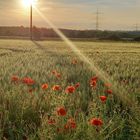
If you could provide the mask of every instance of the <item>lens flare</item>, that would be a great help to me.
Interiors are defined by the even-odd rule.
[[[131,107],[133,106],[134,108],[134,104],[135,100],[129,98],[128,93],[120,84],[111,78],[110,77],[110,76],[103,71],[97,66],[95,66],[94,62],[93,62],[80,51],[76,46],[76,45],[71,42],[57,27],[41,13],[41,11],[35,7],[34,8],[36,11],[48,25],[52,28],[53,28],[53,29],[61,38],[75,53],[82,61],[86,63],[93,72],[101,79],[106,83],[112,83],[112,88],[114,92],[114,93],[119,99],[120,100],[126,105],[130,106]],[[119,90],[120,89],[122,90]]]
[[[32,5],[33,6],[36,4],[37,0],[22,0],[23,5],[26,7],[28,7]]]

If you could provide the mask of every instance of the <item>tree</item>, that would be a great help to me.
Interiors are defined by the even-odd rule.
[[[36,40],[41,40],[41,33],[40,29],[34,26],[33,25],[33,30],[32,28],[33,34],[33,39]]]

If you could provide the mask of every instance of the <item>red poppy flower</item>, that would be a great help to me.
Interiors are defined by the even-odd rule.
[[[99,77],[95,76],[91,78],[91,81],[97,81],[99,79],[97,78]]]
[[[75,87],[73,86],[68,86],[65,91],[67,93],[73,93],[75,91]]]
[[[33,91],[33,89],[29,89],[29,93],[32,93]]]
[[[44,84],[41,86],[43,90],[49,89],[48,88],[48,84]]]
[[[52,74],[58,78],[61,78],[61,74],[59,73],[55,70],[54,71],[53,69]]]
[[[70,118],[64,126],[65,129],[75,129],[76,127],[76,123],[74,119],[72,118]]]
[[[65,108],[63,107],[61,107],[57,109],[57,114],[60,116],[65,116],[67,113]]]
[[[54,85],[52,89],[52,90],[57,91],[61,90],[61,87],[58,85]]]
[[[74,119],[72,118],[70,118],[67,123],[68,124],[71,126],[69,127],[75,129],[76,127],[76,123]]]
[[[76,83],[78,84],[75,84],[75,88],[78,88],[80,85],[80,83]]]
[[[97,82],[98,78],[99,77],[95,76],[91,78],[90,82],[90,86],[94,88],[97,86]]]
[[[107,99],[107,97],[105,96],[100,96],[100,100],[103,102],[105,102]]]
[[[94,126],[99,126],[103,125],[103,121],[99,118],[93,118],[90,120],[90,124]]]
[[[18,82],[19,81],[19,77],[17,76],[12,76],[11,79],[12,82]]]
[[[48,121],[49,126],[50,125],[54,125],[56,123],[55,119],[51,119],[51,117]]]
[[[53,69],[52,74],[56,75],[58,73],[56,72],[58,71],[54,70]]]
[[[107,94],[112,94],[113,93],[111,89],[109,89],[105,91]]]
[[[70,127],[67,123],[66,125],[65,123],[64,128],[66,130],[70,129]]]
[[[97,81],[93,80],[94,81],[90,81],[90,86],[94,88],[97,86]]]
[[[72,64],[76,65],[78,62],[75,58],[72,62]]]
[[[56,76],[57,78],[61,78],[61,74],[59,73],[57,73]]]
[[[105,83],[104,86],[109,88],[110,86],[111,88],[111,84],[109,83]]]
[[[23,78],[22,82],[28,85],[32,85],[36,83],[35,82],[33,79],[26,77],[24,78]]]

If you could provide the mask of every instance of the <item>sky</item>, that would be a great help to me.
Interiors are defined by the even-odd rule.
[[[36,7],[41,11],[44,16],[54,23],[57,27],[61,28],[76,29],[95,29],[96,27],[96,12],[98,8],[100,13],[99,16],[99,29],[104,30],[135,30],[135,24],[139,24],[139,29],[140,27],[140,0],[38,0],[37,4],[36,2]],[[0,0],[0,26],[29,26],[29,12],[30,14],[29,7],[24,6],[22,0]],[[44,21],[38,14],[34,9],[33,11],[33,24],[36,26],[49,28],[47,24]]]

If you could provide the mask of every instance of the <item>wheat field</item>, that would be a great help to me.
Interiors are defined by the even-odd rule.
[[[140,97],[140,43],[112,42],[90,42],[74,41],[78,49],[96,66],[103,72],[106,74],[106,78],[111,80],[111,83],[106,83],[86,63],[82,60],[62,41],[41,41],[15,40],[1,40],[0,41],[0,139],[17,140],[139,140],[140,136],[140,115],[139,111]]]

